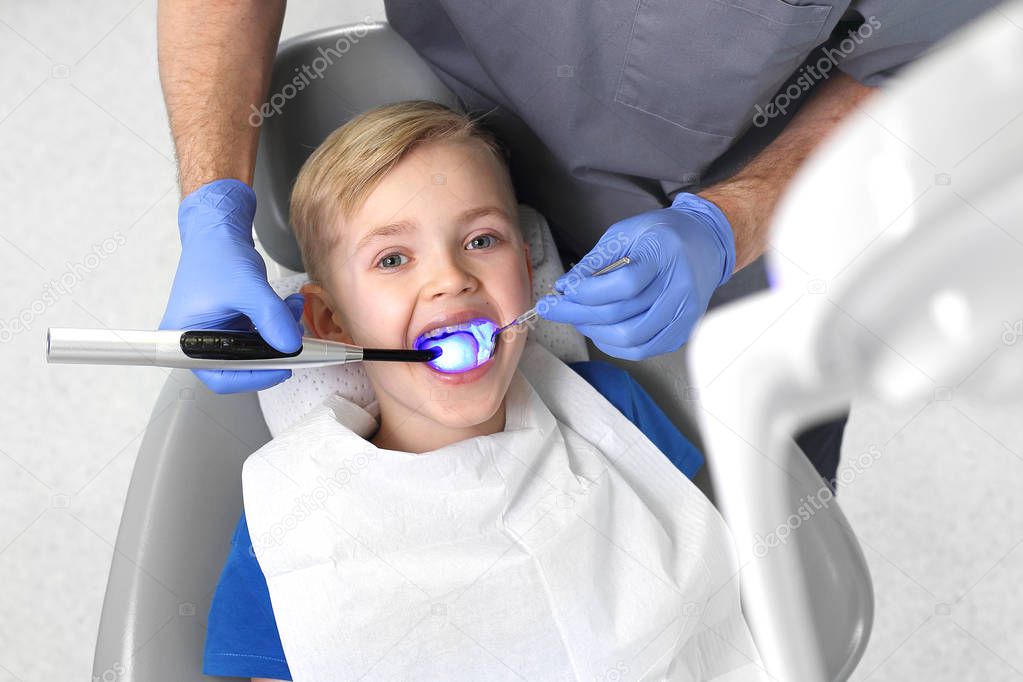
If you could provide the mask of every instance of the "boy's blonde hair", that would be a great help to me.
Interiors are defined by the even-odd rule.
[[[415,100],[381,106],[357,116],[330,134],[305,162],[296,179],[290,200],[290,222],[299,244],[304,267],[311,282],[323,284],[324,264],[338,242],[337,220],[353,215],[387,172],[416,145],[423,142],[449,140],[478,140],[508,169],[495,138],[469,117],[431,101]]]

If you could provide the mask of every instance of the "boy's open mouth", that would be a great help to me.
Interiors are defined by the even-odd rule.
[[[424,350],[436,347],[441,349],[442,355],[428,363],[435,370],[446,373],[459,373],[471,370],[487,362],[492,358],[498,342],[493,333],[499,328],[496,323],[486,318],[475,318],[462,323],[437,327],[419,335],[412,346],[417,350]]]

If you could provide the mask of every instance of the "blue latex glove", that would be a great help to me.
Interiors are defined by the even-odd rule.
[[[257,330],[262,338],[280,352],[293,352],[301,346],[301,332],[298,323],[305,303],[301,294],[295,294],[282,301],[268,283],[265,262],[253,245],[252,226],[256,205],[256,195],[248,185],[238,179],[222,179],[206,184],[185,197],[179,208],[178,219],[182,250],[167,306],[159,329],[230,329],[246,331]],[[292,370],[192,370],[214,393],[223,394],[263,390],[289,378]]]
[[[680,192],[670,207],[639,214],[612,225],[586,257],[555,282],[555,290],[563,294],[545,296],[537,302],[537,313],[545,319],[572,324],[606,354],[628,360],[638,360],[679,349],[688,339],[699,318],[704,314],[713,291],[729,279],[735,264],[734,236],[728,220],[716,205],[696,195]],[[632,259],[628,265],[600,276],[590,277],[592,273],[625,255]]]

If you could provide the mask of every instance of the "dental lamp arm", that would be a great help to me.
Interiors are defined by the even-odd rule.
[[[725,215],[733,230],[736,256],[735,271],[742,269],[765,252],[768,239],[767,230],[779,198],[807,157],[829,134],[843,120],[877,89],[863,85],[847,75],[839,73],[831,77],[793,118],[781,134],[761,151],[733,177],[704,189],[696,194],[716,204]]]

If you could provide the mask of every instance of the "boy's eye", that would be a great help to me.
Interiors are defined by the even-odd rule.
[[[497,237],[492,234],[482,234],[477,237],[473,237],[472,241],[468,243],[472,243],[481,239],[489,239],[494,242],[497,242]],[[482,246],[479,248],[486,248],[486,246]],[[474,248],[473,251],[477,251]]]
[[[389,254],[383,258],[379,261],[376,261],[377,265],[383,263],[389,259],[404,258],[401,254]],[[393,269],[386,266],[383,269],[388,270]],[[402,265],[399,263],[394,266]]]

